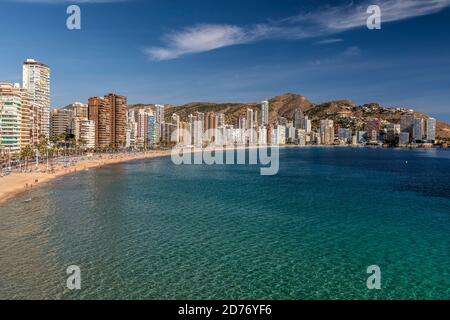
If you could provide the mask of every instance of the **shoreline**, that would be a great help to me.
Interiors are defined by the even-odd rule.
[[[10,175],[5,177],[0,177],[0,205],[25,192],[33,190],[57,178],[70,174],[98,168],[114,164],[122,163],[131,161],[166,157],[171,155],[171,150],[165,150],[163,151],[157,151],[133,154],[102,155],[101,158],[79,160],[74,166],[65,167],[62,165],[54,165],[51,173],[44,172],[46,165],[41,163],[39,167],[42,172],[38,171],[29,173],[18,173],[14,172]],[[33,167],[32,163],[29,167]]]

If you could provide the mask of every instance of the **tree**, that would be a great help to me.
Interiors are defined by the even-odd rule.
[[[39,138],[38,149],[40,154],[43,155],[47,153],[47,150],[49,145],[49,141],[47,137],[43,135],[42,134]]]
[[[21,161],[25,160],[25,166],[27,170],[28,168],[28,162],[29,158],[34,156],[34,153],[32,148],[30,145],[26,145],[25,147],[21,149],[20,156]]]

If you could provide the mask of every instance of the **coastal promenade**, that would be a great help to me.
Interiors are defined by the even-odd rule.
[[[155,158],[159,157],[170,156],[171,150],[159,150],[157,151],[151,151],[135,153],[128,153],[108,154],[96,155],[91,157],[85,156],[77,158],[72,158],[72,163],[69,165],[57,164],[52,166],[50,171],[46,173],[46,164],[40,164],[37,170],[26,173],[12,172],[9,176],[0,177],[0,204],[10,199],[19,194],[36,188],[47,182],[64,175],[100,167],[107,165],[119,163],[128,161]],[[34,168],[31,164],[30,166]]]

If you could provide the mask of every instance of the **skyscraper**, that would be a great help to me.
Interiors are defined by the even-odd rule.
[[[191,135],[191,144],[194,146],[202,146],[203,140],[204,118],[204,114],[202,113],[195,112],[194,114],[189,116],[190,129]]]
[[[117,95],[113,93],[109,93],[105,98],[111,109],[111,123],[112,127],[111,134],[111,142],[113,146],[117,148],[121,148],[125,147],[126,141],[126,114],[127,98],[123,96]]]
[[[139,109],[137,113],[137,126],[136,143],[137,147],[142,148],[146,147],[148,143],[148,118],[149,114],[147,110],[143,109]]]
[[[269,102],[267,101],[262,101],[261,106],[261,120],[262,118],[261,125],[264,126],[268,126],[269,124]]]
[[[424,120],[421,118],[416,118],[414,119],[413,132],[413,141],[416,142],[421,142],[423,141],[424,133]]]
[[[427,135],[426,133],[427,142],[431,143],[435,143],[436,139],[436,119],[432,118],[428,118],[427,121]]]
[[[326,119],[320,121],[320,137],[321,143],[326,145],[330,145],[334,143],[334,124],[333,120]]]
[[[123,148],[126,144],[126,118],[127,120],[126,107],[127,101],[126,97],[111,93],[104,97],[93,97],[89,99],[88,108],[88,112],[89,120],[95,121],[96,137],[96,147],[108,147]]]
[[[252,129],[254,126],[254,120],[253,109],[247,109],[246,118],[246,129]]]
[[[157,139],[156,132],[156,118],[153,112],[152,112],[148,114],[147,120],[148,126],[147,124],[148,129],[147,136],[147,146],[152,146],[156,144],[157,144],[157,142],[156,137]]]
[[[402,133],[408,133],[409,135],[409,139],[411,140],[413,136],[414,119],[414,115],[412,114],[404,114],[406,115],[402,115],[400,121],[400,129]],[[403,138],[405,137],[404,135]]]
[[[161,124],[165,122],[165,114],[164,109],[165,109],[164,105],[161,105],[157,104],[156,106],[155,104],[156,119],[155,117],[156,123]]]
[[[205,137],[208,141],[209,142],[215,142],[218,134],[217,132],[218,124],[218,117],[214,112],[210,112],[206,114],[204,125]]]
[[[23,65],[23,87],[28,90],[29,94],[30,103],[32,107],[31,111],[32,125],[32,140],[36,144],[41,134],[48,138],[50,131],[50,67],[42,63],[32,59],[27,59]]]
[[[27,89],[23,88],[19,88],[21,95],[21,149],[28,145],[32,143],[31,139],[32,135],[31,126],[31,105],[29,99],[29,94]]]
[[[306,120],[304,115],[302,111],[298,109],[296,109],[294,113],[294,125],[296,129],[306,129]]]

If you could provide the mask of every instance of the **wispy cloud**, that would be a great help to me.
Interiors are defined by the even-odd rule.
[[[338,43],[344,41],[343,39],[339,38],[333,38],[329,39],[326,39],[318,41],[313,44],[317,45],[324,45]]]
[[[450,0],[366,0],[356,6],[353,2],[335,7],[327,6],[311,12],[303,13],[277,21],[260,24],[244,26],[221,24],[199,24],[176,31],[171,32],[163,37],[163,46],[150,47],[145,49],[145,53],[153,60],[168,60],[175,59],[187,54],[199,53],[230,46],[251,43],[270,39],[285,40],[296,40],[328,36],[356,28],[365,26],[368,15],[366,12],[368,5],[377,4],[381,7],[383,23],[403,20],[436,13],[450,6]],[[342,39],[328,39],[329,43],[337,42]],[[327,44],[326,40],[322,40],[322,44]]]

